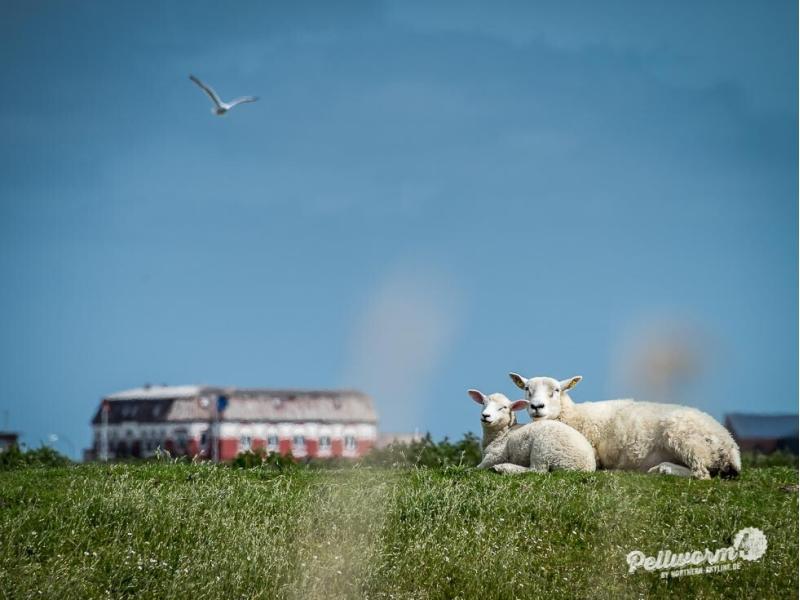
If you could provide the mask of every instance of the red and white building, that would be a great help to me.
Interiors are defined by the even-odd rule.
[[[106,448],[108,459],[153,456],[159,446],[174,455],[213,457],[216,442],[219,460],[230,460],[241,452],[259,448],[296,457],[360,457],[373,446],[377,438],[377,417],[371,397],[356,391],[246,389],[189,385],[185,386],[147,386],[115,393],[103,399],[92,421],[94,442],[90,457],[103,458]]]

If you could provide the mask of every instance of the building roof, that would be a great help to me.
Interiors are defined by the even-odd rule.
[[[794,438],[798,437],[798,414],[766,415],[739,413],[731,413],[726,416],[725,423],[736,439],[773,439]]]
[[[152,386],[148,385],[141,387],[117,392],[106,397],[107,400],[129,400],[134,399],[138,400],[151,399],[170,399],[196,396],[203,390],[203,386],[195,385],[168,386],[164,385],[158,385]]]
[[[212,419],[217,397],[224,394],[228,399],[227,406],[221,415],[221,421],[286,422],[306,422],[377,423],[377,416],[371,398],[361,392],[350,390],[301,390],[247,389],[224,387],[188,386],[148,386],[111,394],[103,399],[109,403],[109,423],[132,422],[183,422],[208,421]],[[102,403],[96,411],[92,423],[99,424],[102,418]]]

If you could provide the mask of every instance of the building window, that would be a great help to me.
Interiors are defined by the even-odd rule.
[[[268,436],[267,443],[269,451],[277,451],[279,446],[279,440],[277,435],[272,434]]]
[[[241,435],[240,440],[239,448],[240,452],[248,452],[251,448],[251,436],[247,435]]]
[[[301,451],[305,451],[305,439],[303,435],[295,435],[293,438],[293,449]]]
[[[319,438],[319,451],[329,451],[331,448],[331,438],[326,435]]]
[[[355,451],[357,446],[355,437],[350,435],[345,437],[344,446],[345,450],[350,451]]]
[[[178,429],[175,433],[177,447],[179,451],[183,452],[186,450],[188,443],[188,436],[186,430]]]

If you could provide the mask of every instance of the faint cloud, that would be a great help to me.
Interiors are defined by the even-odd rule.
[[[363,389],[375,398],[380,415],[381,428],[388,431],[411,430],[421,426],[428,384],[451,348],[460,318],[460,293],[445,272],[429,267],[417,268],[404,268],[391,273],[377,285],[368,297],[354,329],[349,347],[350,357],[344,380],[346,385]]]
[[[613,375],[620,389],[632,392],[637,399],[651,401],[693,404],[690,400],[690,390],[710,368],[713,339],[703,324],[684,317],[652,315],[633,321],[619,339],[613,367]]]

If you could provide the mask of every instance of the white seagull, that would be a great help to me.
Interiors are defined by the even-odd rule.
[[[222,101],[215,91],[192,74],[188,77],[203,90],[211,99],[215,106],[211,109],[212,113],[221,116],[225,114],[234,107],[243,103],[254,102],[258,100],[258,97],[252,96],[246,96],[238,98],[228,103]]]

